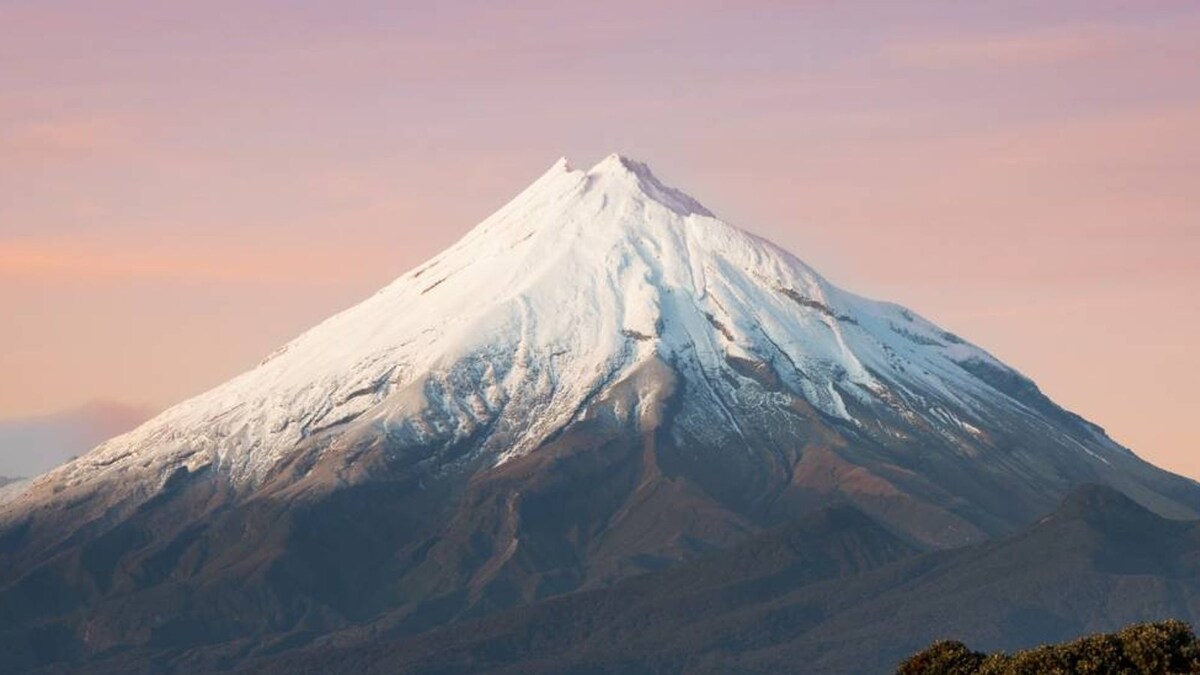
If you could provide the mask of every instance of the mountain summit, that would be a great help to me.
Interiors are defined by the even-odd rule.
[[[1010,530],[1046,512],[1077,483],[1107,484],[1165,516],[1195,516],[1200,510],[1200,486],[1145,463],[1107,437],[1100,428],[1055,405],[1031,381],[989,354],[898,305],[869,300],[839,289],[783,249],[720,220],[693,198],[661,182],[645,165],[613,154],[585,172],[560,160],[528,188],[444,252],[277,350],[257,367],[34,481],[0,507],[0,604],[14,608],[0,628],[24,635],[36,624],[65,654],[168,641],[178,636],[293,635],[374,619],[402,632],[662,567],[837,502],[850,502],[917,546],[948,547]],[[57,605],[29,603],[48,584],[59,587]]]

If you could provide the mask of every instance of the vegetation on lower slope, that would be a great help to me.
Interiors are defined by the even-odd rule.
[[[896,675],[1055,675],[1081,674],[1098,675],[1136,674],[1149,675],[1170,675],[1200,673],[1200,642],[1189,625],[1181,621],[1169,620],[1155,623],[1136,624],[1115,633],[1091,635],[1069,643],[1043,646],[1011,654],[997,653],[989,655],[973,651],[959,641],[940,641],[907,659],[899,667]]]

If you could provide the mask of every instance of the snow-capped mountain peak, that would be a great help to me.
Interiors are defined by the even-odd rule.
[[[712,217],[712,213],[689,195],[665,185],[657,178],[646,164],[615,153],[608,156],[586,172],[588,178],[594,180],[624,181],[647,198],[683,216],[694,214]]]
[[[788,252],[726,223],[636,162],[613,155],[584,172],[562,160],[455,244],[363,301],[302,334],[235,379],[179,405],[53,472],[0,493],[0,605],[31,642],[66,653],[117,653],[147,643],[179,653],[181,635],[237,637],[220,650],[221,664],[259,638],[271,650],[300,636],[371,621],[370,635],[423,630],[448,620],[605,584],[726,546],[832,504],[848,502],[910,541],[932,547],[958,546],[1032,522],[1080,483],[1105,483],[1166,516],[1200,516],[1200,486],[1147,464],[1044,396],[1032,382],[983,351],[898,305],[868,300],[837,288]]]
[[[749,414],[785,430],[796,423],[788,411],[797,399],[829,418],[879,434],[906,434],[902,426],[915,424],[945,438],[966,455],[983,451],[989,441],[981,420],[999,406],[1019,416],[1045,416],[1012,392],[997,391],[996,377],[1024,386],[1025,380],[987,354],[898,306],[865,300],[836,288],[792,255],[717,218],[692,197],[659,181],[645,164],[613,154],[583,172],[561,159],[524,191],[446,250],[356,306],[341,312],[281,348],[252,370],[201,396],[174,407],[130,434],[111,441],[47,479],[72,483],[141,466],[214,467],[244,486],[259,483],[300,448],[316,456],[355,455],[344,448],[366,437],[386,437],[389,461],[411,461],[416,454],[434,471],[493,466],[534,451],[573,422],[600,414],[653,428],[670,393],[682,388],[689,392],[675,412],[672,434],[709,443],[745,444],[741,418]],[[1081,453],[1098,461],[1122,449],[1082,426],[1068,434]],[[616,395],[634,381],[634,393]]]

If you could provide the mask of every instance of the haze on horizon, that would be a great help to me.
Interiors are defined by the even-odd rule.
[[[1200,7],[1184,2],[936,3],[607,3],[603,5],[442,3],[436,8],[391,3],[173,3],[15,2],[0,5],[0,313],[0,420],[45,415],[97,400],[162,408],[230,378],[332,312],[356,302],[454,241],[563,155],[582,167],[615,150],[640,159],[724,218],[785,247],[843,287],[910,306],[1023,370],[1058,402],[1096,422],[1152,463],[1200,477],[1200,432],[1191,421],[1200,373],[1200,124]]]

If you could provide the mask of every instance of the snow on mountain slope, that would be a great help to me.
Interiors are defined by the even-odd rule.
[[[390,284],[366,301],[327,320],[275,352],[254,369],[213,390],[177,406],[129,434],[113,439],[52,477],[69,484],[146,462],[148,453],[192,468],[213,465],[243,484],[253,484],[304,438],[366,420],[405,445],[469,438],[485,427],[490,431],[477,452],[494,465],[529,452],[585,409],[609,386],[652,357],[710,374],[729,369],[731,358],[770,364],[786,386],[826,415],[856,424],[847,403],[887,407],[966,443],[981,433],[979,417],[998,405],[1022,415],[1038,415],[1023,403],[1001,395],[962,364],[1020,378],[991,356],[896,305],[869,301],[838,289],[786,251],[719,220],[696,201],[660,183],[644,165],[613,154],[588,171],[574,170],[562,159],[532,185],[445,252]],[[1122,450],[1097,433],[1092,443],[1076,441],[1079,451],[1102,461]],[[708,420],[720,435],[737,426],[712,394],[713,413]]]

